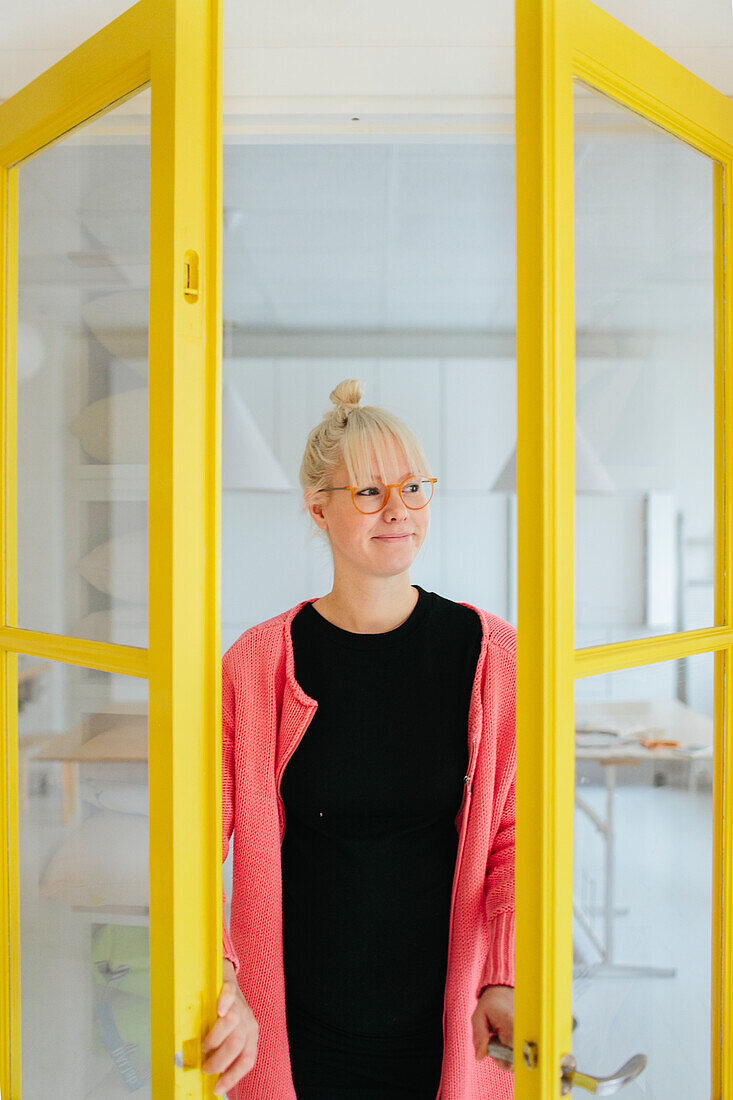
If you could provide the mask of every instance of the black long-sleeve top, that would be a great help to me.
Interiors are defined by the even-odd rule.
[[[359,635],[336,627],[307,602],[292,621],[296,680],[319,706],[283,773],[281,787],[286,823],[282,847],[284,957],[288,1032],[294,1083],[299,1100],[387,1100],[410,1096],[434,1100],[440,1077],[443,1044],[442,1025],[450,908],[458,838],[455,820],[463,795],[468,758],[468,708],[482,636],[480,619],[472,609],[416,586],[419,598],[409,618],[393,631]]]

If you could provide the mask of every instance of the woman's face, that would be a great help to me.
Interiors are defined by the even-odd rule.
[[[381,511],[371,514],[362,513],[355,509],[350,491],[319,493],[308,508],[316,525],[327,532],[331,545],[335,562],[343,563],[352,569],[374,576],[393,576],[409,570],[422,545],[428,531],[430,519],[430,504],[418,510],[408,508],[397,491],[391,488],[386,505]],[[400,452],[399,465],[389,464],[385,470],[388,483],[398,484],[411,474],[422,473],[409,468],[404,452]],[[331,486],[343,486],[351,483],[343,458],[330,480]],[[379,478],[375,464],[373,468],[375,479]]]

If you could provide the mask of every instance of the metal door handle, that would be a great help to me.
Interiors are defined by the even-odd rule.
[[[647,1058],[645,1054],[636,1054],[614,1073],[607,1077],[597,1077],[577,1071],[575,1058],[571,1054],[564,1059],[561,1068],[561,1095],[567,1095],[572,1088],[580,1087],[599,1097],[611,1096],[617,1092],[625,1085],[637,1077],[646,1068]],[[505,1046],[494,1038],[488,1044],[488,1054],[498,1060],[514,1063],[514,1048]]]

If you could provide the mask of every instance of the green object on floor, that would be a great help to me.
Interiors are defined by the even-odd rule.
[[[119,991],[111,991],[108,1003],[113,1019],[123,1043],[135,1044],[137,1048],[132,1055],[133,1061],[137,1064],[149,1065],[151,1056],[150,1027],[150,1005],[148,999]],[[95,1028],[95,1048],[101,1053],[108,1050],[98,1022]]]
[[[92,936],[92,971],[97,990],[93,1047],[100,1053],[107,1053],[115,1063],[129,1091],[134,1091],[149,1077],[151,1052],[150,1031],[150,1000],[149,927],[106,924],[95,927]]]
[[[111,986],[116,990],[122,990],[148,999],[150,979],[149,940],[149,927],[142,926],[106,924],[96,927],[92,937],[92,958],[94,979],[98,984]]]

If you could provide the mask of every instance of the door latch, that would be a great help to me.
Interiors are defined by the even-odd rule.
[[[572,1088],[582,1088],[599,1097],[611,1096],[617,1092],[625,1085],[639,1076],[646,1066],[648,1058],[643,1054],[635,1054],[614,1073],[607,1077],[598,1077],[579,1072],[575,1058],[571,1053],[563,1059],[561,1065],[560,1095],[568,1095]],[[504,1045],[497,1040],[490,1040],[488,1047],[488,1054],[497,1060],[514,1063],[514,1049]]]
[[[174,1051],[174,1063],[178,1068],[187,1069],[197,1068],[200,1062],[200,1041],[195,1037],[182,1041],[182,1051]]]
[[[190,303],[197,303],[199,295],[199,255],[196,250],[188,249],[184,256],[184,282],[183,291],[185,300]]]

